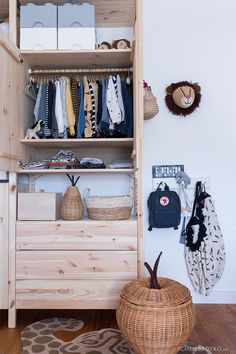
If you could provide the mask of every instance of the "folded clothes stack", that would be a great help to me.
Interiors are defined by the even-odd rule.
[[[97,158],[85,157],[80,160],[80,163],[79,168],[86,168],[90,169],[95,168],[106,168],[105,164],[104,164],[103,160]]]
[[[22,169],[54,169],[106,169],[104,168],[113,169],[129,169],[133,168],[133,163],[131,159],[123,160],[114,160],[109,164],[105,165],[103,160],[98,158],[90,157],[84,157],[79,161],[76,156],[74,152],[61,150],[57,153],[47,160],[39,161],[28,162],[26,163],[20,162],[18,166]]]
[[[58,169],[63,168],[61,169],[70,168],[75,168],[79,166],[79,162],[75,154],[71,151],[67,151],[61,150],[56,154],[51,157],[48,162],[49,168],[54,168]]]
[[[106,167],[110,169],[120,169],[133,168],[133,163],[131,159],[126,159],[128,160],[116,160],[112,161],[109,165],[108,163]]]
[[[48,169],[48,162],[46,161],[36,161],[24,163],[21,160],[19,163],[19,167],[22,169]]]

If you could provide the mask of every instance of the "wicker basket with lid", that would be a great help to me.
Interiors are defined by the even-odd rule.
[[[150,289],[150,278],[144,278],[144,279],[133,281],[125,285],[121,293],[120,303],[116,311],[117,321],[121,331],[124,337],[137,354],[176,354],[186,342],[192,330],[195,323],[195,318],[190,291],[183,285],[176,281],[166,278],[158,278],[161,289]]]

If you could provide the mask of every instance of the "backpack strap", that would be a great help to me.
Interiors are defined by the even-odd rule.
[[[162,181],[158,183],[160,184],[157,185],[156,191],[161,189],[161,185],[165,183]]]
[[[164,190],[166,191],[170,191],[170,190],[169,186],[165,183],[164,182],[165,187],[164,185]]]
[[[161,181],[157,186],[157,187],[156,191],[160,189],[161,189],[161,185],[163,184],[164,185],[164,189],[165,191],[169,191],[171,189],[169,187],[165,182]]]

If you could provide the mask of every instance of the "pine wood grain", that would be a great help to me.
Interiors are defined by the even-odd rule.
[[[21,54],[23,58],[29,66],[33,69],[47,69],[52,68],[56,69],[69,68],[69,69],[78,68],[78,62],[80,69],[85,68],[128,68],[132,66],[131,55],[131,49],[115,49],[103,50],[98,49],[94,50],[78,50],[80,51],[63,50],[57,51],[57,50],[34,51],[30,51],[22,50]]]
[[[29,127],[29,118],[33,103],[26,96],[24,92],[25,85],[27,81],[27,65],[19,63],[20,51],[3,31],[0,29],[0,67],[5,68],[1,73],[0,98],[0,105],[1,109],[0,116],[1,120],[0,139],[0,169],[6,171],[16,171],[18,168],[18,160],[26,160],[27,162],[28,153],[25,146],[19,142],[19,133],[22,137],[26,126]]]
[[[57,251],[22,251],[16,253],[16,279],[40,279],[43,281],[47,279],[59,279],[63,280],[74,279],[128,279],[136,277],[137,259],[137,253],[133,251]]]
[[[137,250],[137,222],[134,218],[129,220],[115,221],[106,221],[86,220],[72,221],[68,222],[63,220],[59,220],[50,222],[45,221],[45,222],[34,221],[30,222],[22,222],[18,221],[16,225],[16,248],[18,251],[27,250],[121,250],[126,250],[133,251]]]
[[[0,202],[0,290],[1,288],[0,295],[0,308],[4,309],[8,309],[8,253],[4,251],[8,248],[8,222],[9,224],[8,215],[8,183],[0,183],[0,193],[1,197]]]
[[[130,276],[130,279],[124,280],[107,280],[101,279],[87,280],[18,280],[16,283],[16,305],[17,309],[86,309],[115,309],[117,306],[119,301],[121,289],[125,286],[125,284],[135,278]]]

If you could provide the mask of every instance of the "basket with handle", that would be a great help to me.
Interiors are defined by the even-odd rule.
[[[133,204],[133,195],[113,196],[90,196],[90,189],[86,189],[84,193],[84,198],[85,204],[87,208],[89,218],[96,220],[125,220],[131,218],[131,212]]]
[[[159,113],[159,109],[156,98],[153,94],[152,91],[151,86],[149,86],[145,80],[143,84],[144,90],[144,120],[146,120],[150,119],[154,117]]]

